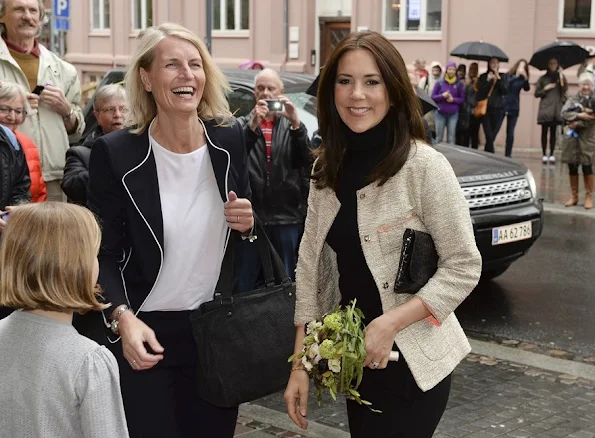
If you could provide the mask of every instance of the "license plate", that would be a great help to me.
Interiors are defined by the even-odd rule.
[[[501,227],[493,228],[492,233],[492,245],[499,245],[529,239],[532,237],[532,224],[530,220],[526,222]]]

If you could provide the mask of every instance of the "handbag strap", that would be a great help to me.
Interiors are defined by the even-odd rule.
[[[499,79],[494,79],[494,81],[487,96],[488,100],[491,95],[493,91],[498,80]]]
[[[271,287],[276,284],[291,284],[291,280],[287,274],[285,267],[280,257],[270,241],[260,220],[254,214],[256,240],[247,244],[257,245],[266,287]],[[236,241],[239,237],[236,232],[232,231],[227,245],[222,264],[220,275],[215,290],[215,295],[220,294],[222,302],[231,303],[234,280],[234,269]]]

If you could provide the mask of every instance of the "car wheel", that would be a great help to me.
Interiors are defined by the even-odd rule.
[[[483,271],[481,276],[481,280],[486,281],[488,281],[493,279],[499,276],[505,272],[509,267],[511,265],[504,265],[487,270]]]

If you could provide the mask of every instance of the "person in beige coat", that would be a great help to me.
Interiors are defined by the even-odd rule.
[[[444,156],[425,143],[421,114],[414,90],[409,86],[405,63],[396,48],[379,33],[365,31],[350,34],[335,48],[321,75],[318,102],[319,123],[322,141],[313,170],[306,222],[297,265],[295,322],[296,328],[295,352],[301,352],[305,325],[355,298],[365,317],[366,358],[363,381],[359,389],[362,399],[368,400],[379,413],[350,401],[346,402],[351,437],[397,436],[411,438],[431,437],[445,409],[450,389],[452,371],[470,351],[469,343],[453,312],[476,286],[481,272],[481,257],[475,243],[468,207],[452,168]],[[439,259],[437,272],[415,296],[394,290],[404,230],[410,228],[429,233],[434,240]],[[306,428],[309,379],[300,362],[295,361],[284,396],[289,416],[300,428]],[[400,351],[400,359],[389,362],[391,351]]]
[[[568,126],[568,130],[563,137],[562,161],[569,164],[569,177],[571,189],[571,197],[564,205],[570,207],[578,204],[579,180],[578,167],[582,165],[585,189],[585,198],[584,209],[593,209],[593,199],[592,195],[594,186],[593,163],[595,156],[595,95],[593,91],[595,79],[591,73],[587,72],[578,77],[579,91],[576,95],[569,98],[561,110],[561,116]]]
[[[31,108],[19,130],[32,139],[39,149],[43,177],[47,188],[47,199],[51,201],[61,201],[65,200],[60,184],[65,164],[65,155],[70,143],[77,143],[85,127],[84,116],[79,104],[81,93],[80,83],[76,69],[73,65],[61,59],[37,41],[43,24],[47,19],[42,0],[0,0],[0,74],[0,80],[18,83],[28,91],[27,98]]]

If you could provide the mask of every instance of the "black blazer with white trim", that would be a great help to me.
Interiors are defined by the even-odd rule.
[[[119,305],[127,304],[137,312],[142,309],[142,305],[152,290],[162,267],[163,257],[163,224],[156,164],[148,136],[148,129],[137,135],[127,129],[108,134],[96,140],[92,149],[89,171],[88,206],[98,217],[103,232],[99,259],[100,268],[99,281],[105,298],[112,306],[104,312],[104,321],[108,323],[111,312]],[[241,198],[251,198],[246,159],[244,133],[235,119],[230,126],[222,126],[213,121],[204,121],[207,144],[215,176],[222,200],[226,202],[229,191],[233,191]],[[232,237],[237,239],[238,233],[233,233]]]

